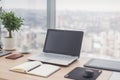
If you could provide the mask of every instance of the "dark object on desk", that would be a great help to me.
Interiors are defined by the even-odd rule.
[[[84,66],[87,67],[95,68],[107,70],[120,72],[120,61],[114,61],[101,59],[91,59],[91,60],[87,62]]]
[[[96,80],[96,78],[103,72],[101,70],[97,70],[91,69],[91,71],[93,71],[92,75],[90,74],[92,72],[89,73],[87,73],[91,75],[91,78],[90,75],[88,79],[88,75],[86,78],[85,74],[86,76],[86,71],[88,68],[77,67],[74,69],[66,75],[63,77],[72,79],[77,80]],[[89,70],[90,70],[90,69],[89,68]]]
[[[6,57],[8,59],[17,59],[24,56],[22,55],[24,54],[12,54]]]
[[[18,51],[19,53],[24,54],[30,54],[32,52],[30,51],[23,51],[22,50]]]
[[[0,53],[0,57],[10,54],[12,53],[10,52],[1,51]]]
[[[0,50],[2,50],[2,46],[0,44]]]
[[[84,74],[83,77],[88,78],[92,78],[94,75],[94,71],[91,69],[86,69]]]
[[[20,52],[18,53],[25,54],[30,54],[30,52]]]

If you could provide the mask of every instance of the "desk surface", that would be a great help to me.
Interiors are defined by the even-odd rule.
[[[27,74],[20,73],[9,71],[9,69],[13,67],[23,63],[27,61],[28,61],[27,58],[28,57],[33,54],[33,53],[31,54],[25,54],[24,57],[20,58],[16,60],[5,59],[5,55],[4,57],[0,57],[0,80],[57,80],[55,79],[60,80],[69,80],[71,79],[64,78],[64,74],[65,75],[69,72],[76,67],[82,67],[84,63],[85,63],[89,60],[88,58],[84,58],[82,57],[78,60],[72,64],[68,67],[62,67],[61,70],[58,71],[49,77],[47,78],[40,77]],[[104,70],[101,75],[96,79],[99,80],[108,80],[111,74],[111,73],[110,71],[106,71]]]

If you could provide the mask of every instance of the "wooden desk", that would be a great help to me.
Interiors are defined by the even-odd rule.
[[[0,80],[69,80],[71,79],[64,78],[64,74],[65,75],[69,72],[76,67],[80,66],[83,67],[81,66],[89,60],[88,58],[82,58],[81,56],[80,60],[77,61],[72,64],[68,67],[62,67],[61,70],[58,71],[49,77],[47,78],[40,77],[26,74],[20,73],[9,71],[9,69],[13,67],[23,63],[27,61],[27,57],[33,54],[25,54],[24,57],[20,58],[16,60],[13,60],[5,59],[5,57],[0,57]],[[99,76],[97,80],[108,80],[108,79],[111,74],[111,72],[109,71],[103,71],[103,73]]]

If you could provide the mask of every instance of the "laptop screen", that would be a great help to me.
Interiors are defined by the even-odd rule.
[[[46,37],[46,39],[44,47],[43,52],[51,53],[60,54],[68,55],[77,56],[79,57],[80,52],[82,43],[83,36],[83,32],[81,31],[74,31],[62,30],[48,29]]]

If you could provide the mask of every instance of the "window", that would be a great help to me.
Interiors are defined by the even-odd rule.
[[[92,53],[97,56],[99,55],[101,56],[105,56],[109,58],[120,58],[120,1],[118,0],[56,0],[56,28],[64,29],[81,30],[85,32],[85,36],[84,38],[82,50],[84,52]]]
[[[40,48],[43,44],[44,43],[40,41],[44,41],[41,39],[45,39],[42,37],[44,37],[43,35],[47,28],[47,0],[11,0],[13,1],[9,0],[2,0],[1,2],[3,10],[8,11],[13,11],[17,14],[15,15],[22,17],[24,20],[24,25],[22,26],[20,31],[16,32],[14,32],[16,37],[17,43],[18,48],[26,48],[35,49]],[[5,37],[7,35],[6,30],[3,29],[2,32],[2,36]]]
[[[84,40],[83,41],[82,52],[86,52],[90,54],[93,54],[97,56],[99,55],[101,56],[105,56],[109,58],[120,58],[120,11],[120,0],[11,0],[13,1],[7,0],[3,0],[1,1],[3,9],[9,11],[11,10],[17,13],[15,14],[24,18],[24,26],[23,26],[21,31],[16,33],[17,37],[15,38],[20,42],[16,45],[21,48],[36,48],[34,49],[40,48],[43,43],[41,40],[44,41],[42,37],[44,37],[43,35],[47,28],[54,28],[55,24],[56,26],[56,28],[62,29],[81,30],[85,32]],[[5,30],[2,30],[2,36],[5,36],[6,32]],[[55,20],[55,16],[56,14],[56,18]],[[55,10],[56,8],[56,12]]]

